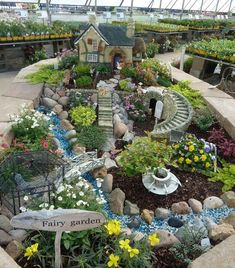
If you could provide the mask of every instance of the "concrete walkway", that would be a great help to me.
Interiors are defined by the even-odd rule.
[[[187,80],[191,82],[190,85],[193,89],[200,91],[203,97],[207,103],[210,110],[214,113],[216,117],[219,122],[233,139],[235,139],[235,99],[229,95],[222,91],[217,88],[209,89],[210,85],[207,83],[178,69],[172,66],[172,76],[174,81]],[[176,59],[180,57],[180,52],[174,53],[168,53],[155,56],[162,62],[167,64],[172,62],[172,59]]]

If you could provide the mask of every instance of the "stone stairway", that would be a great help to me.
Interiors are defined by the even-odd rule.
[[[180,94],[176,92],[172,91],[168,91],[168,95],[172,100],[174,104],[174,109],[169,108],[167,108],[172,110],[173,112],[169,114],[167,118],[162,122],[158,124],[156,124],[152,133],[153,135],[157,137],[168,138],[172,129],[173,130],[185,131],[191,123],[193,114],[193,110],[190,104],[186,98]]]
[[[113,122],[112,103],[112,96],[111,91],[105,90],[99,90],[98,95],[98,126],[103,130],[107,137],[108,138],[113,138]]]

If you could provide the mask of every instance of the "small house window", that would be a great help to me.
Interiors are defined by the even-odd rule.
[[[98,43],[96,39],[93,39],[92,41],[92,45],[93,51],[98,51]]]
[[[90,38],[88,38],[87,41],[88,44],[91,45],[92,45],[93,40]]]
[[[87,62],[97,62],[98,60],[98,55],[96,54],[88,54],[87,57]]]

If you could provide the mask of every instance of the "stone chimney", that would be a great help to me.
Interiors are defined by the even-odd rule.
[[[93,14],[89,14],[89,24],[97,25],[97,18],[95,13]]]
[[[127,34],[126,32],[127,37],[131,38],[132,37],[134,36],[135,32],[135,22],[133,18],[131,16],[128,20],[127,27]]]

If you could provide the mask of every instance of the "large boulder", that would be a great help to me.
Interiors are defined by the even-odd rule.
[[[107,174],[107,168],[103,166],[104,167],[97,168],[92,171],[92,174],[94,178],[105,178],[103,177],[107,176],[108,172]]]
[[[5,245],[6,245],[12,241],[12,237],[6,232],[2,230],[0,230],[0,246]]]
[[[157,208],[155,211],[155,216],[158,220],[159,219],[163,220],[168,218],[170,214],[170,210],[165,208]]]
[[[215,196],[211,196],[207,198],[203,201],[203,206],[204,210],[206,208],[212,209],[217,208],[221,208],[224,204],[223,200]]]
[[[191,210],[187,203],[184,201],[180,201],[182,202],[174,203],[172,204],[171,208],[172,212],[176,213],[177,214],[189,214]]]
[[[112,191],[113,183],[113,175],[111,174],[107,174],[107,175],[103,177],[103,181],[101,187],[102,191],[105,192],[110,193]]]
[[[131,202],[127,200],[125,201],[124,214],[127,215],[138,215],[140,212],[140,210],[138,206],[136,205],[138,204],[131,203]]]
[[[69,140],[73,138],[76,137],[77,133],[76,130],[72,130],[68,131],[65,135],[65,137],[68,141]]]
[[[16,241],[22,242],[27,236],[27,231],[22,229],[15,229],[10,231],[9,230],[9,235],[12,235],[10,236],[14,239],[12,240],[18,240]]]
[[[231,212],[228,216],[223,219],[222,222],[225,223],[229,224],[233,226],[234,229],[235,227],[235,212]]]
[[[47,107],[48,108],[52,109],[58,104],[57,101],[54,100],[50,98],[44,97],[42,100],[43,105]]]
[[[232,225],[226,223],[222,223],[224,224],[216,225],[209,231],[209,238],[216,242],[221,241],[222,241],[227,238],[231,235],[235,233],[235,231]]]
[[[154,218],[154,212],[152,210],[144,209],[141,214],[141,217],[146,223],[151,224]]]
[[[10,220],[4,215],[0,215],[0,229],[4,230],[4,231],[8,232],[13,229],[13,228],[10,223]]]
[[[155,246],[155,248],[160,248],[164,247],[165,248],[169,248],[175,244],[175,243],[179,243],[179,241],[177,237],[171,233],[165,230],[156,230],[155,232],[158,236],[160,240],[160,243]]]
[[[235,208],[235,192],[231,191],[230,191],[223,193],[220,197],[223,201],[228,207]]]
[[[109,201],[110,209],[115,213],[119,215],[123,215],[123,211],[125,198],[125,194],[120,188],[116,188],[110,193],[109,197]]]
[[[54,106],[53,111],[54,112],[58,115],[59,114],[63,111],[63,106],[59,104],[58,104]]]
[[[71,130],[75,128],[74,127],[70,122],[69,120],[65,119],[64,118],[61,122],[61,127],[67,130]]]
[[[58,101],[58,103],[64,106],[68,106],[67,105],[69,101],[69,97],[65,96],[64,97],[60,97]]]
[[[117,138],[121,138],[123,135],[124,137],[124,135],[128,129],[128,128],[124,123],[120,122],[116,122],[114,125],[114,136]]]
[[[203,208],[202,207],[202,203],[199,201],[193,198],[192,198],[188,200],[188,203],[191,208],[193,212],[197,214],[197,213],[201,213]]]
[[[7,246],[6,249],[5,249],[8,254],[15,260],[21,255],[22,251],[22,244],[19,242],[15,240],[11,241]]]
[[[54,94],[53,95],[51,98],[56,101],[58,101],[60,99],[60,95],[56,93]]]
[[[51,89],[47,87],[44,89],[44,95],[45,97],[49,97],[49,98],[53,96],[55,92]]]
[[[62,111],[59,115],[59,117],[61,120],[69,118],[68,117],[68,112],[66,111]]]

